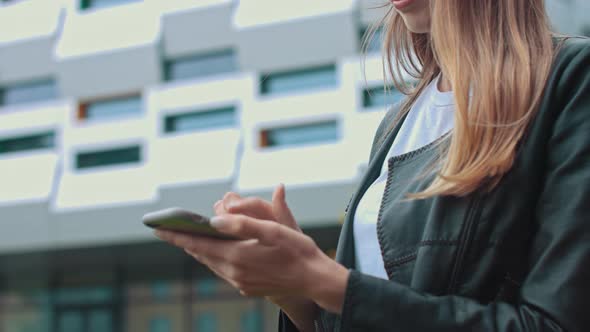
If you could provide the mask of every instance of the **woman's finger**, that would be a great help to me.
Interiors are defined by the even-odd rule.
[[[273,194],[272,203],[258,197],[242,197],[236,193],[232,192],[226,193],[223,199],[214,204],[214,210],[216,215],[221,215],[229,213],[234,214],[241,214],[258,219],[274,221],[296,230],[300,230],[286,202],[285,195],[285,188],[282,183],[275,190]]]
[[[205,265],[211,270],[224,279],[228,280],[232,268],[232,264],[221,258],[218,258],[200,255],[199,253],[186,249],[185,252],[191,256],[198,260]]]
[[[218,200],[213,206],[213,208],[215,215],[219,215],[226,214],[227,212],[224,207],[224,205],[223,200]]]
[[[258,239],[262,244],[271,246],[285,241],[290,242],[294,241],[291,232],[296,232],[296,231],[278,223],[252,218],[244,215],[226,214],[227,215],[217,216],[211,219],[211,225],[220,231],[226,234],[235,236],[246,239]]]
[[[241,199],[242,199],[240,195],[234,192],[227,192],[224,196],[222,200],[223,202],[223,208],[225,211],[229,211],[229,207],[232,203]]]
[[[275,190],[273,194],[272,201],[272,210],[274,215],[278,222],[297,231],[301,231],[290,209],[287,204],[286,199],[286,194],[284,185],[280,184]]]
[[[232,244],[230,242],[238,242],[240,241],[223,240],[215,239],[176,232],[160,230],[156,230],[154,233],[157,237],[173,245],[195,253],[200,256],[206,256],[219,257],[223,256],[223,253],[227,251],[227,246]]]
[[[223,259],[217,259],[200,254],[189,249],[185,249],[185,252],[206,266],[217,275],[223,279],[227,280],[226,272],[224,273],[227,269],[226,264],[222,265]]]
[[[237,199],[230,202],[227,206],[227,212],[234,214],[243,214],[254,218],[266,220],[275,220],[273,213],[272,205],[268,202],[260,198],[256,197],[247,197],[245,198]]]

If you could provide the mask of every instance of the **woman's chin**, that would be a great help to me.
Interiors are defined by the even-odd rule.
[[[420,2],[416,2],[416,6],[411,9],[413,10],[402,11],[398,11],[398,13],[403,19],[406,26],[411,32],[416,33],[430,33],[430,8],[427,2],[422,3]]]

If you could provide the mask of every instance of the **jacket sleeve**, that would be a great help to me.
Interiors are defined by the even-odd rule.
[[[535,209],[535,221],[537,228],[533,238],[529,269],[519,292],[516,304],[497,302],[483,304],[471,299],[455,295],[435,296],[418,292],[394,281],[382,280],[351,270],[341,317],[344,330],[379,331],[532,331],[587,331],[590,327],[590,114],[590,56],[589,43],[585,43],[585,47],[570,59],[571,63],[562,74],[570,76],[558,84],[557,89],[564,91],[564,106],[557,110],[553,120],[554,124],[547,148],[544,185]]]

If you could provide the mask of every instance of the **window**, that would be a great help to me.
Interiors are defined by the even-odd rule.
[[[97,120],[117,118],[136,115],[142,112],[142,101],[140,96],[133,96],[131,97],[123,97],[85,103],[81,104],[79,108],[78,118],[82,120]]]
[[[172,326],[170,319],[169,319],[165,317],[159,316],[151,319],[149,325],[149,332],[170,332],[172,331],[171,324]]]
[[[269,74],[261,76],[261,94],[269,94],[293,91],[307,90],[328,87],[334,87],[337,83],[336,70],[335,65],[329,65],[318,67],[305,69],[301,70]]]
[[[359,37],[359,41],[360,49],[362,52],[364,47],[363,43],[367,37],[371,39],[367,40],[366,51],[368,53],[373,53],[380,52],[382,47],[383,33],[383,28],[381,27],[377,28],[372,36],[369,35],[365,36],[369,30],[369,27],[365,27],[360,30]]]
[[[82,308],[60,310],[59,308],[56,313],[57,328],[57,332],[77,332],[81,331],[96,332],[109,332],[114,331],[113,316],[112,310],[101,308],[84,307]],[[34,331],[42,331],[40,330],[31,330]]]
[[[114,289],[109,286],[77,286],[73,287],[61,287],[55,290],[52,298],[55,310],[55,315],[57,323],[57,332],[73,332],[77,331],[100,332],[108,332],[113,331],[114,327],[112,303],[115,297]]]
[[[102,303],[111,301],[114,297],[114,293],[113,289],[107,286],[102,287],[83,287],[63,288],[56,290],[54,297],[54,301],[60,304],[83,303],[89,304],[90,303]]]
[[[217,109],[193,112],[167,116],[165,119],[165,132],[169,133],[174,132],[186,132],[232,127],[236,126],[235,107],[226,107]]]
[[[389,87],[386,91],[383,86],[378,86],[371,88],[365,89],[363,92],[363,107],[368,108],[379,107],[391,105],[401,100],[405,97],[402,93],[393,87]]]
[[[6,3],[10,4],[11,3],[15,3],[21,1],[25,1],[23,0],[0,0],[0,5],[1,7],[1,3]]]
[[[172,291],[170,283],[165,281],[156,281],[151,284],[151,291],[153,298],[159,301],[164,301],[170,298],[171,296]]]
[[[14,280],[7,280],[7,282],[0,290],[0,329],[2,331],[41,331],[46,332],[50,322],[51,318],[49,314],[50,304],[50,300],[49,292],[45,289],[44,280],[37,278],[40,280],[23,280],[23,278],[17,278]]]
[[[111,310],[99,309],[93,309],[88,311],[87,316],[87,324],[88,328],[87,331],[92,332],[109,332],[114,330],[113,325],[113,317]]]
[[[242,314],[241,317],[241,332],[255,332],[262,331],[262,319],[261,314],[258,310],[254,309],[250,309]]]
[[[107,166],[134,163],[138,163],[140,160],[140,155],[141,151],[139,146],[134,146],[130,147],[127,147],[109,150],[89,152],[79,153],[76,157],[76,166],[78,169],[82,169]]]
[[[326,143],[337,141],[339,138],[337,123],[336,121],[328,121],[319,123],[300,125],[280,128],[270,129],[261,132],[261,146],[266,147],[304,145]]]
[[[211,278],[208,278],[204,279],[200,279],[195,282],[195,291],[197,296],[200,297],[210,297],[214,296],[217,292],[218,285],[219,283],[220,282],[215,279]]]
[[[168,60],[165,64],[165,79],[168,81],[180,80],[198,77],[202,77],[207,76],[224,73],[233,72],[237,70],[237,63],[234,50],[224,50],[217,52]]]
[[[13,138],[8,138],[0,139],[0,154],[12,153],[17,152],[33,150],[46,149],[50,149],[54,147],[55,141],[55,134],[52,132],[45,133],[32,135]]]
[[[55,80],[41,80],[43,81],[38,81],[14,84],[8,86],[0,87],[0,105],[11,105],[55,99],[58,94]]]
[[[213,312],[203,312],[198,314],[195,318],[195,322],[193,327],[195,332],[214,332],[218,331],[217,320],[217,315]]]
[[[67,332],[82,331],[84,323],[84,317],[82,312],[74,310],[70,310],[72,311],[67,311],[59,314],[58,317],[58,324],[57,322],[59,332]]]
[[[91,9],[96,9],[110,7],[123,4],[135,2],[139,2],[141,0],[81,0],[80,3],[80,9],[83,10]]]

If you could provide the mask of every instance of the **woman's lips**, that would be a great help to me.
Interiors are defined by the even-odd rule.
[[[392,3],[397,10],[402,10],[413,3],[416,0],[391,0]]]

